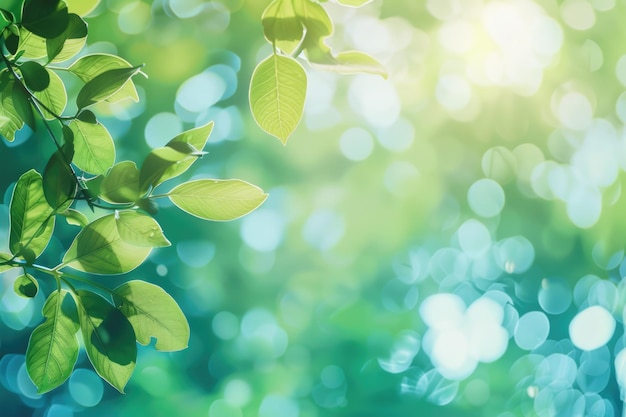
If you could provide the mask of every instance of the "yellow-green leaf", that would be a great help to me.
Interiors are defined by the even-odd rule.
[[[275,0],[268,5],[263,14],[262,18],[262,22],[266,39],[271,43],[287,54],[292,54],[298,47],[302,41],[304,36],[304,32],[303,27],[296,14],[294,9],[292,0]]]
[[[74,150],[75,152],[73,162],[77,167],[86,172],[97,175],[106,173],[113,165],[115,158],[115,148],[113,140],[108,131],[101,123],[88,123],[75,119],[68,125],[74,135]]]

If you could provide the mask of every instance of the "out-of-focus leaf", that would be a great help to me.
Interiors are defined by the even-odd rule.
[[[163,234],[161,227],[152,217],[132,210],[119,211],[115,217],[117,229],[120,237],[123,241],[135,246],[142,247],[149,247],[149,248],[170,246],[171,244]]]
[[[106,275],[126,273],[136,268],[145,260],[152,250],[151,246],[135,246],[122,239],[119,233],[116,220],[116,214],[109,214],[90,223],[79,232],[63,258],[63,264],[78,270],[90,273]]]
[[[271,43],[287,54],[292,54],[298,47],[302,41],[304,36],[303,26],[297,17],[294,9],[292,0],[274,0],[268,5],[263,14],[262,18],[262,22],[266,39]]]
[[[284,144],[295,129],[302,117],[306,93],[307,79],[305,71],[297,61],[288,57],[277,55],[272,55],[258,65],[253,73],[250,87],[249,98],[252,115],[259,126],[268,133],[278,138]]]
[[[5,263],[11,259],[12,259],[12,255],[0,252],[0,272],[4,272],[13,268],[14,267]]]
[[[29,170],[18,179],[12,195],[10,206],[10,232],[9,247],[12,254],[22,256],[27,259],[35,259],[41,254],[48,244],[54,228],[54,220],[53,211],[47,202],[44,193],[41,175],[34,170]]]
[[[86,83],[79,92],[77,96],[76,103],[78,108],[82,109],[88,106],[108,99],[118,93],[129,80],[135,75],[140,72],[141,67],[132,67],[130,68],[121,68],[109,70],[98,75]]]
[[[42,112],[47,120],[52,120],[57,116],[61,116],[67,104],[67,95],[65,87],[60,77],[53,71],[46,69],[49,76],[49,85],[44,90],[35,92],[32,94],[47,108],[42,108]],[[55,114],[51,114],[47,109],[51,110]]]
[[[134,162],[130,161],[123,161],[113,166],[102,182],[100,189],[100,198],[111,203],[132,203],[140,199],[139,180],[139,171]]]
[[[86,83],[103,73],[112,69],[129,68],[133,66],[123,59],[117,56],[108,54],[92,54],[81,57],[68,68],[73,73],[84,82]],[[139,100],[137,92],[132,79],[129,79],[118,91],[106,100],[108,102],[117,102],[129,98],[135,101]]]
[[[76,14],[69,14],[69,20],[67,28],[58,36],[46,40],[46,48],[48,61],[53,62],[61,62],[73,57],[83,48],[86,42],[87,32],[87,26],[84,20]]]
[[[41,91],[45,89],[49,86],[50,80],[50,76],[47,70],[40,64],[34,61],[26,61],[19,67],[26,85],[33,92],[37,91]]]
[[[22,25],[31,32],[39,36],[46,38],[53,38],[60,35],[67,27],[69,20],[68,10],[66,5],[63,1],[57,0],[25,0],[22,13]]]
[[[86,352],[89,359],[97,373],[105,380],[122,393],[135,367],[137,351],[134,332],[132,326],[123,314],[103,298],[93,293],[80,289],[77,293],[79,297],[78,314]]]
[[[112,167],[115,160],[115,146],[113,140],[108,131],[101,123],[88,123],[75,119],[70,122],[69,127],[72,131],[74,135],[74,164],[83,171],[93,174],[105,174]]]
[[[46,320],[34,330],[30,338],[26,354],[26,368],[28,373],[39,393],[45,393],[59,386],[70,376],[78,357],[79,346],[76,334],[79,329],[78,319],[76,315],[76,310],[71,296],[66,290],[55,290],[50,294],[43,307],[43,314]]]
[[[74,13],[82,17],[87,15],[97,8],[101,0],[65,0],[67,6],[70,13]]]
[[[4,9],[0,9],[0,30],[1,30],[12,24],[15,20],[15,18],[13,14],[9,11]]]
[[[336,0],[339,4],[347,6],[358,7],[360,7],[367,4],[371,2],[373,0]]]
[[[163,351],[176,351],[184,349],[188,346],[190,331],[186,318],[180,308],[171,296],[158,286],[142,281],[135,280],[127,282],[116,288],[113,292],[114,301],[118,308],[127,318],[133,327],[138,342],[144,345],[148,345],[152,337],[156,338],[155,349]]]
[[[27,273],[24,273],[16,278],[14,282],[14,292],[19,296],[27,298],[31,298],[35,297],[38,291],[39,287],[38,281],[31,275]]]
[[[233,220],[251,212],[263,203],[267,196],[259,187],[240,180],[224,180],[202,179],[188,182],[178,185],[168,193],[169,199],[182,210],[197,217],[207,220],[220,221]]]

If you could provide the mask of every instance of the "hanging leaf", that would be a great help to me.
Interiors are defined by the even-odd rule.
[[[78,290],[79,303],[78,314],[86,352],[89,359],[97,373],[105,380],[122,393],[135,367],[137,351],[134,332],[132,326],[123,314],[103,298],[93,293],[83,290]]]
[[[53,38],[60,35],[67,27],[69,20],[68,10],[66,5],[63,1],[57,0],[25,0],[22,13],[22,25],[31,32],[39,36],[46,38]]]
[[[62,115],[67,104],[67,95],[65,87],[60,77],[53,71],[46,69],[49,77],[49,84],[44,90],[33,92],[33,95],[43,104],[42,109],[44,116],[47,120],[53,120],[58,116]]]
[[[307,56],[312,66],[317,69],[344,74],[369,73],[383,76],[385,78],[389,77],[386,69],[382,64],[370,56],[364,53],[356,51],[349,51],[340,53],[336,56],[331,55],[330,49],[323,50],[318,49],[316,50],[309,50]]]
[[[202,179],[188,182],[178,185],[168,193],[169,199],[178,207],[184,211],[195,216],[206,220],[221,221],[233,220],[251,212],[263,203],[267,196],[261,189],[254,185],[240,180],[224,180]]]
[[[75,153],[73,163],[80,169],[88,173],[97,175],[104,174],[112,167],[115,160],[115,145],[107,129],[101,123],[89,123],[75,119],[70,122],[69,127],[72,131],[74,135],[74,149]]]
[[[46,200],[50,206],[57,212],[64,212],[72,203],[77,190],[77,186],[76,179],[70,165],[73,154],[73,145],[69,144],[54,153],[49,160],[44,170],[43,177],[43,189]]]
[[[188,346],[190,331],[186,318],[180,308],[171,296],[160,287],[143,281],[134,280],[123,284],[113,291],[113,298],[118,308],[130,322],[135,332],[137,341],[143,345],[148,345],[152,337],[156,338],[155,349],[163,351],[176,351],[184,349]]]
[[[133,245],[123,240],[120,235],[116,223],[116,214],[109,214],[90,223],[80,231],[63,257],[62,266],[68,266],[80,271],[102,275],[119,274],[129,272],[143,263],[152,250],[151,246],[139,246]]]
[[[50,294],[43,307],[43,314],[46,320],[34,330],[30,338],[26,354],[26,368],[29,375],[41,395],[59,386],[70,376],[78,357],[79,346],[76,334],[79,329],[78,320],[74,303],[70,294],[64,290],[55,290]]]
[[[66,3],[69,10],[69,12],[78,14],[79,16],[83,17],[94,11],[99,4],[101,0],[65,0]]]
[[[47,202],[44,193],[41,175],[34,170],[29,170],[19,178],[12,195],[10,205],[10,233],[9,246],[12,254],[22,256],[27,259],[36,259],[46,247],[51,237],[54,226],[54,220],[53,211]]]
[[[12,103],[17,114],[27,126],[31,127],[34,131],[35,127],[35,122],[33,110],[31,103],[29,99],[29,94],[21,84],[17,82],[14,82],[11,90],[12,94]]]
[[[46,47],[46,39],[31,32],[22,26],[19,30],[19,40],[16,50],[19,51],[23,51],[22,57],[28,59],[38,59],[46,57],[47,52]]]
[[[33,92],[37,91],[41,91],[47,88],[50,82],[50,76],[47,70],[40,64],[34,61],[26,61],[19,67],[26,85]]]
[[[286,54],[292,54],[302,42],[304,35],[303,27],[295,12],[292,0],[273,0],[267,7],[263,13],[262,22],[266,39]]]
[[[268,133],[280,139],[282,143],[286,144],[288,138],[295,129],[302,117],[306,93],[307,80],[305,71],[297,61],[288,57],[277,55],[272,55],[257,66],[252,75],[249,97],[252,115],[259,126]]]
[[[12,93],[14,81],[10,80],[6,85],[1,94],[0,116],[3,116],[3,121],[0,125],[0,132],[10,143],[14,140],[16,131],[22,128],[24,122],[16,109]],[[0,83],[4,77],[8,77],[7,73],[5,71],[0,77]]]
[[[49,62],[61,62],[73,57],[83,48],[86,42],[87,34],[87,23],[79,16],[73,13],[69,15],[69,19],[67,27],[60,35],[46,40],[46,51]]]
[[[27,298],[31,298],[35,297],[38,291],[39,287],[38,281],[31,275],[27,273],[25,273],[17,277],[14,283],[14,292],[19,296]]]
[[[0,252],[0,272],[4,272],[13,268],[15,267],[13,266],[8,264],[8,261],[13,259],[12,255]]]
[[[163,234],[161,227],[152,217],[132,210],[119,211],[115,217],[117,229],[121,239],[125,242],[138,247],[149,247],[149,248],[170,246],[171,244]]]
[[[108,99],[118,92],[133,76],[140,72],[141,67],[112,69],[98,75],[86,83],[78,93],[76,101],[77,106],[80,110],[91,105]]]
[[[133,203],[140,199],[139,178],[139,171],[133,161],[123,161],[111,167],[112,168],[103,180],[100,189],[100,197],[104,200],[111,203]]]
[[[176,167],[181,164],[188,168],[187,161],[197,159],[197,156],[192,155],[191,152],[186,153],[180,152],[169,146],[154,149],[149,153],[142,164],[139,179],[139,188],[141,193],[144,194],[149,191],[150,187],[154,188],[166,180],[172,177],[167,174],[173,174],[178,175]]]
[[[125,60],[117,56],[108,54],[93,54],[87,55],[80,58],[67,69],[74,74],[84,82],[87,83],[99,75],[107,71],[114,69],[129,68],[133,66]],[[137,92],[132,79],[129,79],[117,92],[105,100],[112,103],[129,98],[135,101],[139,100]]]

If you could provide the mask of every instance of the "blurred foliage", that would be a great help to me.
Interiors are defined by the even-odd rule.
[[[124,397],[98,381],[80,352],[76,372],[63,387],[38,397],[24,370],[25,329],[37,326],[43,299],[28,303],[13,296],[13,276],[3,274],[0,283],[0,401],[6,415],[67,416],[151,415],[232,416],[288,417],[409,415],[466,416],[613,416],[622,413],[624,370],[623,312],[625,300],[623,249],[626,94],[626,60],[621,42],[626,4],[613,0],[424,0],[420,1],[376,0],[357,10],[323,2],[336,27],[328,45],[337,50],[361,50],[379,60],[389,71],[388,81],[373,75],[343,76],[310,70],[303,122],[285,147],[259,130],[248,111],[248,85],[254,66],[270,53],[260,19],[268,1],[133,1],[105,0],[91,16],[89,52],[113,52],[143,63],[148,79],[137,80],[140,102],[126,107],[102,105],[103,122],[119,139],[120,159],[137,159],[182,130],[215,120],[205,164],[189,172],[189,178],[202,175],[249,179],[270,193],[265,205],[248,217],[226,224],[172,216],[175,207],[161,209],[157,217],[173,246],[154,251],[137,276],[162,286],[177,300],[190,320],[191,338],[188,350],[165,355],[140,347],[138,365]],[[2,148],[0,186],[5,189],[36,161],[45,161],[53,148],[27,135]],[[106,286],[120,285],[118,278],[106,278]],[[6,195],[0,213],[8,213]]]

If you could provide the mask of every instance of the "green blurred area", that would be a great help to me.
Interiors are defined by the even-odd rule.
[[[623,1],[599,0],[532,1],[376,0],[357,10],[324,2],[337,27],[331,43],[337,50],[364,49],[388,66],[389,82],[374,76],[339,76],[308,69],[310,89],[304,119],[286,147],[255,126],[248,109],[248,83],[255,65],[272,50],[263,37],[260,19],[267,0],[175,0],[141,1],[103,0],[89,20],[88,51],[114,52],[135,65],[143,63],[148,78],[135,77],[142,101],[94,109],[117,141],[118,158],[140,162],[151,147],[162,146],[172,135],[213,119],[217,125],[203,157],[185,177],[239,178],[260,186],[271,195],[256,213],[231,223],[207,223],[163,205],[156,217],[173,246],[156,251],[132,276],[161,285],[175,298],[189,319],[192,332],[189,349],[171,354],[140,347],[137,368],[123,397],[87,372],[42,398],[28,390],[17,357],[25,352],[30,330],[40,322],[41,293],[30,307],[10,297],[13,276],[0,277],[0,354],[7,359],[0,363],[0,404],[6,416],[113,416],[306,417],[579,415],[581,397],[584,415],[611,416],[621,413],[620,383],[613,364],[623,344],[624,199],[622,195],[626,158],[623,127],[626,120]],[[493,362],[484,361],[459,381],[428,373],[436,368],[423,348],[429,327],[419,306],[433,293],[455,294],[468,306],[490,291],[508,295],[517,318],[531,311],[544,311],[550,322],[546,343],[528,350],[515,344],[516,321],[512,313],[506,350]],[[493,249],[503,239],[522,235],[533,247],[532,265],[520,272],[501,266],[493,280],[477,279],[473,259],[461,254],[458,228],[469,219],[478,219],[491,235]],[[606,343],[609,379],[598,389],[579,381],[585,358],[567,328],[575,315],[589,305],[600,305],[615,317],[617,329]],[[0,237],[7,235],[9,188],[31,166],[41,171],[53,149],[41,129],[1,148],[0,189],[5,190]],[[571,396],[558,399],[538,381],[535,367],[520,362],[546,359],[558,353],[576,360],[574,382],[559,388]],[[504,190],[505,203],[495,215],[480,216],[485,200],[467,198],[470,188],[483,178],[491,178]],[[395,371],[383,363],[399,349],[399,340],[417,340],[417,346]],[[610,286],[601,294],[578,284],[591,273]],[[67,242],[57,238],[43,256],[54,264]],[[562,414],[549,413],[533,390],[550,393],[546,401]],[[98,277],[111,288],[127,277]],[[60,224],[58,234],[69,241],[74,230]],[[82,351],[77,368],[91,369]],[[556,172],[543,181],[539,167]],[[564,309],[549,306],[569,297]],[[555,281],[565,292],[549,292]]]

